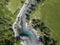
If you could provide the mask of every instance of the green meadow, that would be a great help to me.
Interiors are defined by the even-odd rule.
[[[8,4],[8,8],[13,14],[19,7],[20,9],[23,4],[25,0],[10,0]]]
[[[33,15],[31,16],[32,20],[34,18],[37,18],[43,21],[47,27],[49,27],[51,31],[51,34],[50,32],[52,39],[53,37],[56,41],[57,39],[58,45],[60,45],[60,0],[47,0],[42,3],[38,4],[37,5],[36,12],[35,10],[33,14],[32,12]],[[35,16],[36,17],[34,17],[34,16]]]
[[[59,45],[60,45],[60,0],[47,0],[44,5],[44,6],[41,7],[41,15],[43,16],[42,19],[45,23],[51,30],[51,36],[55,39],[59,41]]]
[[[37,7],[35,8],[37,9],[32,12],[30,17],[32,18],[30,19],[37,18],[43,21],[47,27],[49,27],[51,31],[51,34],[50,32],[52,39],[53,37],[56,41],[57,39],[58,45],[60,45],[60,0],[45,0],[45,1],[36,5]],[[1,44],[1,40],[7,39],[12,41],[13,39],[14,41],[13,36],[13,32],[11,31],[12,29],[12,25],[15,20],[17,13],[18,15],[19,9],[21,9],[22,6],[25,0],[9,0],[8,4],[7,1],[8,0],[1,0],[0,3],[0,42]],[[6,5],[7,4],[9,5]],[[7,29],[7,27],[8,27],[8,28]]]

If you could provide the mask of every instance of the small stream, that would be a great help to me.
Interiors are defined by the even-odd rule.
[[[33,8],[36,2],[35,0],[26,0],[19,13],[17,16],[16,20],[13,24],[13,29],[15,36],[13,37],[20,37],[22,39],[21,44],[24,45],[43,45],[42,42],[38,42],[39,38],[37,37],[39,36],[37,32],[37,31],[32,28],[30,28],[27,26],[26,25],[27,21],[26,20],[28,19],[25,19],[29,16],[29,12],[28,14],[27,9],[28,11],[32,11]]]

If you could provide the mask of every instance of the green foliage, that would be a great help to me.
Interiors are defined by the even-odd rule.
[[[45,44],[43,45],[56,45],[57,41],[52,38],[50,32],[52,31],[44,24],[45,23],[38,19],[32,19],[33,28],[37,30],[39,29],[42,33],[43,31],[43,33],[42,37],[43,35],[42,40],[44,41],[41,41]]]
[[[45,29],[46,31],[45,32],[49,32],[48,30],[50,29],[51,32],[50,32],[51,36],[53,39],[56,39],[57,41],[60,42],[60,36],[59,36],[60,35],[60,31],[59,32],[60,28],[59,27],[60,27],[59,23],[60,24],[60,20],[59,19],[60,19],[60,1],[59,0],[47,0],[47,1],[41,0],[42,1],[42,3],[37,4],[37,7],[36,10],[31,14],[31,19],[37,18],[37,19],[42,20],[45,23],[45,25],[47,25],[48,26],[48,29]],[[22,5],[22,6],[25,0],[0,0],[0,45],[1,45],[2,42],[2,45],[5,45],[4,43],[6,42],[4,41],[6,39],[12,42],[14,42],[15,41],[13,37],[12,25],[16,17],[16,16],[18,13],[19,12],[19,8],[21,8]],[[37,26],[36,28],[42,29],[41,28],[39,24],[41,24],[41,21],[39,21],[39,23],[36,22],[36,24],[32,26]],[[44,3],[44,5],[41,4]],[[8,8],[7,8],[7,5],[8,5]],[[57,44],[57,45],[60,45],[60,44]],[[12,13],[14,13],[12,14]],[[9,2],[9,3],[8,3]],[[34,13],[34,14],[33,14]],[[37,20],[38,21],[38,20]],[[38,25],[38,26],[37,25]],[[35,27],[34,27],[35,28]]]
[[[0,45],[2,44],[3,45],[4,43],[4,41],[1,41],[6,39],[9,40],[13,41],[11,40],[15,41],[13,39],[13,35],[12,26],[14,19],[13,17],[15,16],[10,12],[6,6],[6,1],[4,0],[0,0]]]
[[[43,16],[42,19],[47,26],[51,29],[51,37],[52,37],[57,40],[58,40],[58,44],[56,45],[60,45],[60,24],[59,26],[60,22],[60,5],[59,7],[60,3],[60,0],[47,0],[43,6],[41,8],[41,15]]]

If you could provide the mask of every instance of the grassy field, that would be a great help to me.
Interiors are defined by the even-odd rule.
[[[60,0],[47,0],[45,3],[44,6],[41,7],[41,14],[43,16],[42,18],[45,23],[51,29],[51,35],[54,38],[59,41],[59,42],[60,43]],[[60,45],[60,44],[59,45]]]
[[[60,0],[48,0],[46,1],[45,1],[44,5],[42,5],[38,4],[38,6],[34,12],[34,14],[33,12],[31,18],[37,18],[42,19],[45,23],[51,30],[51,36],[55,39],[57,40],[60,41],[60,35],[59,37],[60,33],[60,27],[59,29],[60,25],[59,22],[60,24]],[[15,12],[17,8],[18,10],[19,6],[20,8],[22,4],[21,4],[20,0],[16,1],[18,0],[11,0],[9,6],[9,7],[13,13],[14,12]],[[59,42],[59,43],[60,43],[60,42]]]
[[[60,0],[48,0],[44,2],[42,6],[41,3],[37,4],[37,7],[36,10],[33,11],[31,15],[31,20],[32,18],[38,18],[38,19],[41,19],[42,21],[44,21],[45,25],[47,25],[51,29],[51,35],[55,40],[59,41],[58,43],[59,43],[59,45],[60,45]],[[16,16],[14,16],[14,13],[17,12],[15,15],[17,15],[18,12],[17,10],[18,10],[18,8],[21,8],[25,0],[10,0],[8,4],[8,9],[7,8],[4,4],[3,0],[2,3],[3,5],[0,4],[0,8],[1,10],[0,10],[0,18],[2,18],[0,19],[0,23],[3,23],[3,24],[0,24],[0,26],[1,28],[0,28],[0,32],[1,32],[1,30],[4,30],[4,31],[7,30],[6,33],[5,32],[2,34],[0,36],[2,37],[2,35],[5,36],[5,34],[13,35],[12,34],[10,34],[10,31],[12,27],[12,24],[15,19]],[[7,27],[10,27],[7,29]],[[8,35],[6,37],[8,38]],[[9,24],[11,25],[9,26]],[[5,30],[4,28],[6,28]],[[3,37],[2,39],[4,39]],[[11,36],[9,37],[10,38]],[[8,9],[10,9],[8,10]],[[13,12],[11,13],[11,12]],[[13,13],[13,14],[12,14]],[[8,25],[7,25],[8,24]],[[8,30],[9,30],[9,31]],[[4,34],[4,35],[3,34]]]
[[[35,9],[34,14],[33,12],[31,18],[39,18],[40,19],[50,28],[51,32],[51,37],[53,37],[56,41],[57,39],[58,44],[56,45],[60,45],[60,35],[59,37],[60,33],[60,0],[46,0],[43,4],[42,2],[42,6],[41,3],[36,5],[38,5],[38,6],[36,10]]]
[[[22,3],[24,3],[25,0],[11,0],[9,1],[8,8],[13,14],[18,8],[21,8],[22,5]],[[23,2],[21,3],[21,2]]]

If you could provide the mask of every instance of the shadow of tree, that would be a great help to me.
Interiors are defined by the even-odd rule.
[[[13,42],[7,39],[2,40],[0,41],[0,45],[13,45]]]
[[[50,34],[51,31],[50,30],[44,23],[45,22],[40,21],[42,20],[36,19],[32,19],[32,24],[34,25],[32,25],[34,29],[38,30],[36,29],[38,29],[45,34],[43,35],[42,40],[43,38],[42,42],[45,44],[43,45],[56,45],[57,41],[52,38]]]

